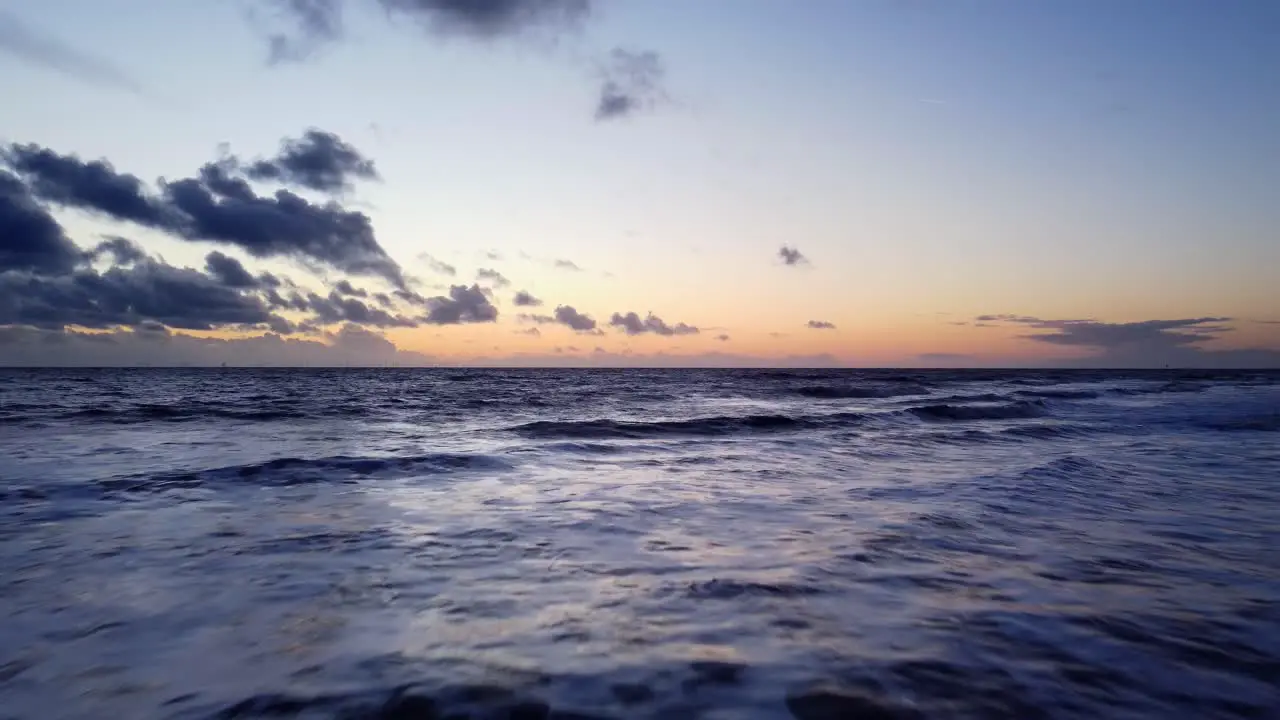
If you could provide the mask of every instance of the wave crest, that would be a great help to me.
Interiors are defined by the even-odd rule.
[[[959,405],[941,404],[912,407],[908,411],[924,420],[933,421],[965,421],[1015,419],[1028,419],[1042,417],[1047,413],[1042,401],[1020,401],[1012,403],[989,405]]]

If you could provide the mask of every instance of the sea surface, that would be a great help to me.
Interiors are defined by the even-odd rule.
[[[0,370],[0,718],[894,718],[1280,718],[1280,373],[895,371],[381,370]]]

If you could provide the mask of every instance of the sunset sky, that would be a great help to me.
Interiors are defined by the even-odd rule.
[[[268,0],[215,2],[49,0],[0,3],[0,364],[474,364],[967,366],[1052,365],[1280,366],[1280,3],[1253,0],[1010,1],[1000,0]],[[90,255],[107,236],[129,240]],[[207,165],[238,189],[219,189]],[[517,306],[519,290],[543,304]]]

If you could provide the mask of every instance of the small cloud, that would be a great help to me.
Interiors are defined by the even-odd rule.
[[[436,273],[450,276],[456,276],[457,271],[455,266],[443,262],[424,252],[420,254],[416,257],[430,269]]]
[[[518,334],[526,335],[534,337],[540,337],[542,333],[537,327],[532,327],[522,330],[514,331]]]
[[[787,266],[794,266],[808,263],[807,258],[796,248],[784,245],[778,250],[778,255]]]
[[[541,325],[548,324],[552,324],[558,322],[555,316],[536,314],[518,314],[517,321],[525,323],[532,323]]]
[[[583,332],[593,331],[597,329],[597,322],[588,315],[578,312],[574,307],[561,305],[557,307],[555,311],[555,320],[560,323],[565,325],[576,331]]]
[[[596,121],[606,121],[620,119],[653,107],[665,98],[661,86],[665,73],[665,69],[659,56],[651,51],[634,51],[617,48],[611,52],[606,66],[601,73],[603,78],[595,115]]]
[[[494,307],[485,293],[477,284],[469,288],[463,285],[455,285],[450,288],[448,296],[441,296],[424,299],[429,312],[422,322],[439,325],[492,322],[498,318],[498,309]]]
[[[788,337],[788,333],[778,332],[770,332],[769,335],[771,338],[778,339]]]
[[[501,254],[496,251],[490,250],[485,253],[485,257],[489,260],[494,262],[501,261],[503,258]]]
[[[535,297],[526,291],[522,290],[515,294],[513,301],[514,305],[522,307],[537,307],[542,305],[543,301]]]
[[[716,341],[727,342],[732,338],[727,334],[720,334],[715,337]]]
[[[575,272],[583,271],[581,267],[571,260],[567,259],[554,259],[553,264],[554,268]]]
[[[828,321],[810,320],[806,325],[809,329],[826,330],[832,330],[836,329],[836,325]]]
[[[510,285],[510,281],[502,275],[499,271],[492,269],[487,269],[483,268],[478,270],[476,278],[478,282],[490,282],[496,287],[505,287]]]
[[[76,49],[53,36],[45,34],[26,24],[16,16],[0,9],[0,52],[7,53],[27,63],[43,67],[82,81],[119,88],[138,94],[142,93],[141,86],[131,77],[111,62],[109,58],[93,56]]]
[[[650,312],[643,320],[636,312],[629,312],[625,314],[613,313],[609,324],[623,330],[629,335],[652,333],[664,336],[686,335],[699,334],[699,328],[683,323],[678,323],[673,326],[669,325],[659,317]]]

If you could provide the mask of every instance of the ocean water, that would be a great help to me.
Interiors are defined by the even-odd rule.
[[[0,381],[0,718],[1236,718],[1280,718],[1280,373],[296,370],[3,370]]]

